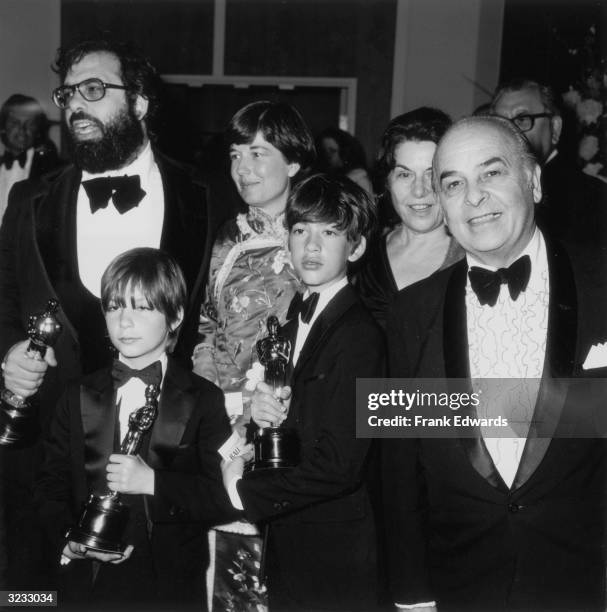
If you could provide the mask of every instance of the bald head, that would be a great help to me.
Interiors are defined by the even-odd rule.
[[[528,142],[516,127],[509,121],[498,117],[478,116],[460,120],[449,129],[439,143],[433,162],[433,173],[436,188],[449,230],[466,251],[487,265],[502,267],[512,263],[530,240],[534,230],[534,204],[541,199],[540,171]]]

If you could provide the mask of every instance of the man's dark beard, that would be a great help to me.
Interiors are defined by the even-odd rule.
[[[144,131],[141,123],[134,114],[133,110],[129,107],[114,117],[110,123],[104,125],[97,119],[81,111],[74,113],[70,118],[70,122],[82,119],[94,122],[102,131],[102,137],[98,140],[77,141],[72,134],[71,147],[74,160],[77,166],[91,173],[99,173],[120,168],[127,164],[136,153],[144,141]]]

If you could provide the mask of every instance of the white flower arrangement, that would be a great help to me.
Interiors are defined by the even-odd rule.
[[[255,391],[258,383],[264,381],[265,369],[263,365],[259,362],[254,362],[251,368],[246,372],[245,376],[246,378],[245,389],[251,392]]]
[[[600,42],[596,28],[593,24],[587,31],[581,44],[568,47],[568,53],[579,59],[580,71],[579,79],[574,85],[570,85],[568,91],[563,94],[563,102],[574,111],[578,122],[578,155],[583,171],[607,182],[607,169],[604,164],[607,151],[607,62],[601,53]]]

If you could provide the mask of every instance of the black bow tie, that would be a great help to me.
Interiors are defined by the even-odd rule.
[[[111,197],[115,207],[121,215],[139,204],[146,193],[140,186],[140,179],[139,175],[126,176],[126,175],[121,177],[102,177],[88,180],[81,183],[85,189],[90,201],[91,212],[94,214],[98,209],[107,207]]]
[[[14,162],[17,161],[20,167],[24,169],[27,158],[27,151],[24,151],[17,155],[13,155],[10,151],[5,151],[2,162],[9,171],[12,167]]]
[[[147,385],[160,385],[162,378],[162,367],[160,361],[157,361],[140,370],[132,369],[118,359],[114,360],[111,373],[115,388],[119,388],[134,377],[141,379]]]
[[[289,306],[287,313],[287,319],[290,320],[300,315],[303,322],[307,324],[311,320],[317,305],[319,297],[319,293],[315,292],[312,293],[304,300],[301,293],[297,292],[294,296]]]
[[[492,307],[496,304],[499,295],[501,284],[506,283],[512,300],[516,301],[522,291],[525,291],[529,280],[531,269],[531,264],[529,256],[525,255],[517,260],[507,268],[501,268],[495,271],[491,271],[486,269],[474,266],[469,271],[469,275],[471,286],[478,298],[481,305],[488,304]]]

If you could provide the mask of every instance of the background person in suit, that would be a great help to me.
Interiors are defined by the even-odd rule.
[[[101,301],[110,339],[119,354],[113,364],[69,386],[59,404],[45,440],[45,457],[36,490],[40,511],[54,547],[57,564],[62,550],[64,562],[69,559],[67,571],[75,570],[60,595],[64,601],[71,595],[79,610],[102,604],[113,609],[159,609],[200,610],[204,600],[204,573],[208,560],[204,525],[229,515],[231,506],[222,485],[217,450],[231,433],[223,407],[223,395],[218,388],[178,365],[166,352],[182,321],[187,298],[184,277],[174,260],[157,249],[137,248],[118,256],[104,273],[101,283]],[[118,491],[122,502],[130,507],[130,519],[124,539],[128,546],[124,553],[101,553],[62,536],[76,524],[90,492],[100,496]],[[144,405],[148,384],[160,385],[158,413],[136,454],[120,454],[119,445],[129,431],[132,412]],[[94,572],[95,562],[103,564]]]
[[[532,415],[511,438],[485,438],[477,428],[470,437],[383,440],[383,478],[391,584],[394,601],[400,604],[423,604],[443,610],[507,610],[604,609],[605,447],[603,439],[568,439],[553,437],[557,425],[583,407],[569,392],[564,378],[584,375],[583,365],[590,346],[604,339],[604,294],[600,302],[589,295],[596,283],[587,282],[587,270],[535,226],[533,205],[541,199],[540,170],[526,139],[510,121],[496,117],[474,117],[457,121],[439,143],[434,162],[434,178],[449,229],[465,250],[467,258],[400,292],[390,312],[387,327],[390,376],[404,377],[472,379],[525,379],[529,384],[528,407]],[[552,428],[539,433],[538,426],[552,423]],[[583,400],[604,402],[605,398],[588,396]]]
[[[138,246],[159,247],[174,257],[184,272],[189,296],[176,352],[188,364],[194,342],[201,297],[210,253],[213,223],[206,206],[204,186],[185,168],[164,157],[150,145],[148,123],[157,106],[155,69],[128,44],[95,39],[59,51],[56,64],[63,84],[52,93],[55,103],[64,110],[75,162],[60,172],[14,186],[0,232],[0,353],[3,357],[4,385],[25,398],[39,391],[40,420],[43,430],[61,392],[68,381],[105,366],[111,354],[99,301],[100,277],[110,261],[120,253]],[[2,503],[7,505],[10,577],[12,586],[39,588],[48,562],[42,559],[31,496],[32,477],[40,461],[40,448],[36,446],[23,450],[7,449],[10,457],[3,462],[7,489]],[[32,360],[26,353],[26,333],[28,315],[41,311],[49,298],[58,299],[61,307],[59,317],[65,329],[54,349],[47,352],[45,361]]]
[[[602,182],[584,173],[577,165],[574,151],[568,151],[563,144],[564,122],[561,98],[550,85],[530,79],[518,78],[502,84],[498,87],[491,103],[491,112],[511,120],[524,134],[529,141],[542,169],[542,198],[537,206],[536,219],[538,226],[558,238],[570,243],[603,246],[607,235],[607,193]]]
[[[6,209],[10,190],[16,182],[30,178],[37,177],[57,167],[60,163],[54,143],[48,137],[49,124],[47,117],[38,101],[32,97],[21,94],[13,94],[4,103],[0,109],[0,139],[4,147],[4,152],[0,159],[0,223]]]
[[[384,361],[384,345],[381,332],[346,280],[347,265],[362,256],[375,216],[374,204],[364,190],[345,177],[315,175],[303,181],[291,194],[287,208],[290,250],[294,267],[306,287],[305,309],[291,310],[292,318],[281,332],[292,340],[292,396],[288,410],[275,398],[269,386],[260,382],[252,404],[252,418],[260,428],[280,423],[297,430],[302,446],[300,465],[288,470],[264,470],[242,480],[243,462],[240,458],[224,465],[224,480],[233,504],[252,521],[270,521],[268,546],[266,551],[269,601],[271,610],[373,610],[376,605],[376,540],[373,514],[363,474],[369,451],[369,440],[356,439],[355,416],[356,377],[382,376]],[[285,387],[283,398],[291,393]]]

